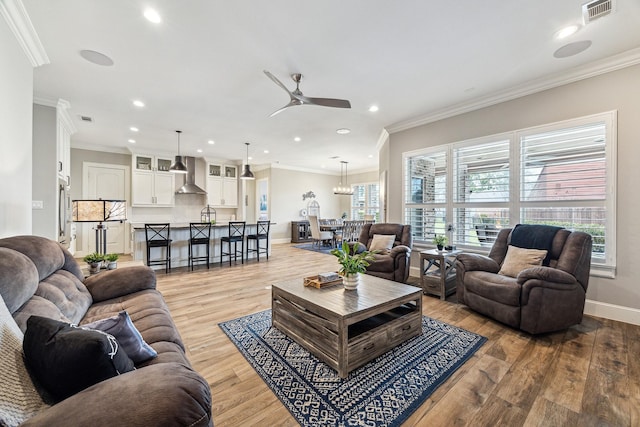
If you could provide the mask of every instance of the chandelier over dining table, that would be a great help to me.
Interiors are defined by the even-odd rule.
[[[340,181],[338,187],[334,187],[333,192],[337,195],[353,195],[354,193],[353,189],[348,185],[348,171],[347,167],[348,163],[347,161],[341,161],[341,168]]]

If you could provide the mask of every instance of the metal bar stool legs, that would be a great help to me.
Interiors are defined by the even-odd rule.
[[[193,272],[194,263],[206,262],[207,268],[209,270],[210,258],[210,247],[211,223],[190,223],[190,235],[188,249],[189,254],[188,263],[191,270]],[[195,256],[195,247],[204,245],[205,247],[206,256]]]
[[[256,233],[247,235],[246,252],[247,260],[249,256],[249,252],[255,252],[259,262],[261,253],[266,255],[267,261],[269,256],[269,233],[270,221],[258,221],[257,224]],[[266,243],[266,247],[261,248],[260,243],[263,239]],[[255,248],[250,248],[250,244],[251,240],[255,242]]]
[[[222,266],[224,256],[229,256],[229,264],[231,267],[232,255],[234,261],[237,262],[237,255],[240,254],[242,265],[244,262],[244,253],[245,221],[230,221],[228,227],[228,235],[220,238],[220,262]],[[228,252],[224,252],[224,244],[227,243]],[[237,246],[239,242],[242,247],[238,253]],[[233,252],[232,249],[232,243],[233,245]]]

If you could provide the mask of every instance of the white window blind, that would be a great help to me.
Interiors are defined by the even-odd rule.
[[[606,214],[605,203],[607,198],[606,125],[604,121],[579,126],[525,135],[521,137],[521,221],[527,223],[537,223],[561,226],[566,228],[588,232],[593,236],[593,256],[599,259],[605,252],[606,224]]]
[[[469,141],[464,141],[403,154],[404,191],[403,202],[405,223],[411,224],[415,242],[431,244],[434,234],[447,234],[451,243],[462,248],[491,248],[500,229],[524,223],[557,225],[570,230],[585,231],[593,236],[592,263],[599,264],[602,274],[612,277],[615,267],[615,212],[616,112],[610,112]]]

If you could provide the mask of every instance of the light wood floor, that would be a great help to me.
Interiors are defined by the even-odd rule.
[[[640,426],[640,327],[604,319],[585,316],[583,323],[564,332],[535,337],[515,331],[475,313],[462,305],[428,296],[423,296],[423,314],[459,326],[487,337],[488,341],[473,357],[436,390],[406,422],[404,426],[625,426]],[[187,348],[192,366],[209,381],[213,398],[213,418],[216,426],[296,426],[296,422],[217,325],[222,321],[270,308],[270,284],[290,278],[303,277],[337,268],[335,257],[294,248],[289,245],[274,245],[270,260],[252,261],[244,265],[199,267],[193,272],[178,268],[168,274],[158,272],[158,288],[164,295]]]

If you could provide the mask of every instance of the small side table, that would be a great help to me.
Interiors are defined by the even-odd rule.
[[[455,274],[455,263],[457,255],[461,253],[461,250],[445,251],[440,251],[435,249],[433,250],[420,251],[420,272],[421,286],[425,294],[431,294],[439,296],[441,300],[445,300],[446,296],[452,294],[455,290],[456,277]],[[426,266],[425,261],[429,263]]]

